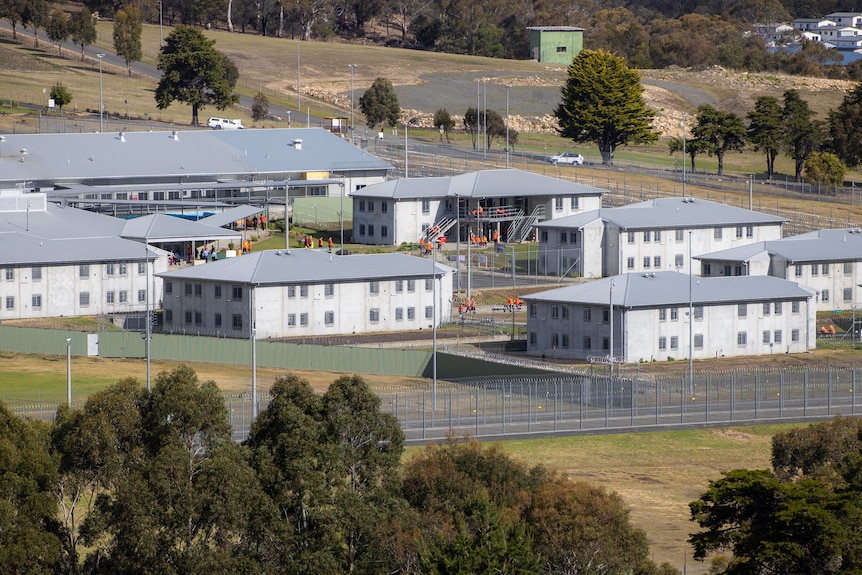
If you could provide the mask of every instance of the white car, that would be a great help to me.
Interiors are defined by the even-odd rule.
[[[549,162],[553,164],[583,165],[584,159],[581,154],[572,152],[564,152],[549,158]]]
[[[212,117],[208,119],[207,125],[211,128],[216,129],[244,129],[241,119],[229,119]]]

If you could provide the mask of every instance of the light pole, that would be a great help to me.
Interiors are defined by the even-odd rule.
[[[146,358],[146,387],[148,394],[151,390],[151,356],[150,351],[151,329],[150,306],[150,276],[149,259],[148,238],[145,238],[144,246],[145,248],[145,257],[144,261],[146,273],[146,284],[145,288],[146,306],[146,313],[145,322],[146,320],[145,334],[146,340],[145,344]]]
[[[456,264],[457,286],[457,291],[461,290],[462,283],[460,265],[460,237],[461,233],[460,226],[460,196],[456,192],[455,197],[456,201],[455,205],[456,211]]]
[[[693,323],[694,319],[693,314],[693,269],[692,246],[692,232],[689,230],[689,367],[689,375],[690,393],[694,394],[693,385]]]
[[[512,85],[505,85],[506,91],[506,168],[509,169],[510,165],[510,153],[509,146],[510,148],[509,133],[509,91]]]
[[[354,71],[357,66],[356,64],[347,64],[350,69],[351,77],[351,98],[350,121],[351,139],[351,143],[354,143],[355,126],[354,123]]]
[[[404,148],[405,162],[404,177],[408,179],[408,126],[409,122],[405,120],[404,126],[405,144]]]
[[[613,303],[613,289],[616,283],[611,279],[609,293],[609,325],[610,329],[609,346],[609,350],[610,378],[613,379],[614,353],[614,326]]]
[[[682,150],[683,156],[682,167],[683,171],[682,178],[682,193],[683,197],[686,197],[686,122],[687,114],[684,112],[682,122]]]
[[[72,394],[72,386],[71,363],[71,338],[66,338],[67,350],[67,403],[71,408]]]
[[[432,399],[432,408],[436,413],[437,401],[437,312],[436,265],[434,258],[434,254],[432,249],[431,263],[432,267],[431,277],[432,283],[432,304],[433,340],[432,363],[433,388]]]
[[[103,123],[103,91],[102,68],[102,62],[105,55],[104,53],[99,53],[95,56],[97,56],[99,60],[99,68],[100,90],[100,132],[104,132]]]
[[[162,14],[163,14],[162,9],[162,2],[163,1],[159,0],[159,29],[160,35],[159,46],[162,47],[163,43],[162,25],[163,21]]]

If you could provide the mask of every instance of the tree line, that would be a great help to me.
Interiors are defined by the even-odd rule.
[[[315,395],[307,381],[291,375],[278,378],[271,390],[271,400],[252,425],[248,439],[242,444],[232,441],[226,404],[213,381],[201,382],[188,366],[158,374],[149,393],[135,379],[125,379],[89,397],[82,408],[59,407],[54,423],[22,419],[0,404],[0,573],[133,574],[283,573],[519,574],[543,573],[674,574],[676,569],[650,561],[645,533],[632,526],[622,499],[600,487],[569,481],[542,467],[529,468],[503,454],[499,448],[472,441],[453,441],[424,448],[404,462],[403,435],[395,417],[381,412],[379,400],[359,376],[344,376],[334,381],[323,395]]]
[[[445,52],[518,59],[530,58],[528,26],[566,25],[584,27],[585,46],[594,50],[608,50],[624,58],[635,68],[696,67],[715,65],[750,71],[779,71],[803,75],[821,75],[862,80],[862,62],[840,65],[841,54],[791,33],[782,41],[796,44],[798,50],[780,51],[770,50],[764,38],[756,33],[756,25],[785,22],[796,17],[821,17],[828,12],[857,9],[846,2],[801,2],[797,0],[725,0],[716,3],[691,0],[652,0],[645,2],[622,2],[609,6],[596,0],[587,0],[574,4],[560,0],[514,3],[501,0],[293,0],[143,0],[139,5],[143,20],[152,24],[226,28],[231,31],[281,37],[324,40],[335,36]],[[37,32],[48,20],[48,0],[5,0],[0,7],[0,16],[16,25],[21,23]],[[90,12],[109,19],[133,5],[121,0],[85,0],[84,5]]]

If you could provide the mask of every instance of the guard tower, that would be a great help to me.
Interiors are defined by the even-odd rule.
[[[530,32],[530,58],[539,62],[569,65],[573,59],[583,48],[583,28],[568,26],[541,26],[527,28]]]

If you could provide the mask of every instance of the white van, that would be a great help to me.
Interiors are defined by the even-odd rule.
[[[210,128],[217,129],[245,129],[240,119],[227,119],[215,117],[209,117],[207,124]]]

